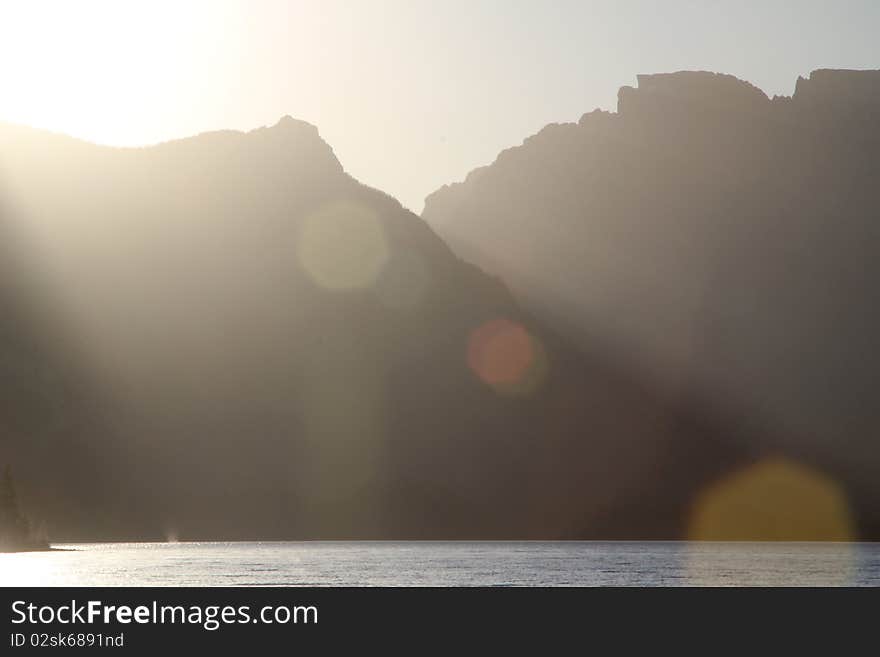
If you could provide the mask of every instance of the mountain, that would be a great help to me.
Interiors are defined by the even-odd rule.
[[[24,503],[48,513],[42,519],[57,518],[59,527],[64,525],[64,518],[77,516],[80,530],[86,534],[93,528],[92,519],[75,515],[78,508],[101,508],[105,500],[99,488],[112,485],[113,473],[100,466],[99,444],[93,437],[107,433],[99,414],[90,411],[97,401],[92,389],[89,370],[80,360],[79,350],[58,322],[53,300],[39,268],[23,256],[24,241],[11,220],[10,196],[3,187],[4,179],[0,174],[0,464],[28,466],[42,476],[32,472],[35,487],[24,486]],[[7,522],[0,530],[0,543],[21,545],[20,537],[12,529],[18,522]],[[9,517],[19,518],[19,511],[10,504]],[[6,487],[11,491],[11,477],[7,470]]]
[[[501,282],[455,256],[425,223],[390,197],[350,178],[314,126],[286,117],[275,126],[244,133],[226,130],[144,148],[110,148],[20,126],[0,125],[0,230],[6,231],[3,290],[1,461],[14,464],[27,514],[46,524],[53,540],[176,538],[665,538],[685,536],[692,498],[711,481],[754,456],[732,426],[633,377],[598,351],[584,353],[522,311]]]
[[[0,552],[33,551],[45,550],[49,548],[47,541],[41,538],[31,525],[30,521],[21,512],[18,506],[14,483],[10,469],[7,465],[0,481]]]
[[[603,348],[611,358],[674,396],[698,396],[712,407],[767,428],[757,439],[763,448],[819,469],[840,484],[854,502],[864,535],[880,536],[880,408],[876,387],[880,366],[876,344],[880,323],[876,289],[880,276],[880,197],[876,183],[880,173],[880,71],[819,70],[798,81],[793,96],[771,98],[752,85],[731,76],[700,71],[638,76],[638,86],[620,88],[616,113],[594,110],[576,123],[551,125],[500,155],[492,165],[472,171],[463,182],[442,187],[427,199],[423,217],[459,254],[508,283],[521,304],[582,348]]]

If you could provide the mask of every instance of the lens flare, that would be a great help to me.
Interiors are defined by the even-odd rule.
[[[501,394],[514,395],[530,394],[540,386],[546,377],[547,365],[546,355],[540,342],[520,324],[507,319],[496,319],[483,324],[472,332],[468,340],[467,360],[469,367],[478,378]]]
[[[350,202],[340,202],[327,205],[305,218],[301,228],[297,245],[297,255],[299,263],[313,281],[323,288],[340,291],[370,287],[375,283],[388,261],[389,250],[383,227],[377,215],[366,207]]]
[[[730,541],[742,540],[761,541],[846,541],[855,539],[854,522],[845,493],[832,479],[806,466],[784,459],[769,459],[732,474],[711,486],[699,495],[694,505],[689,524],[688,537],[693,540]]]

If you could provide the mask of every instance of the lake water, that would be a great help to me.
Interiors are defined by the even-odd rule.
[[[0,555],[0,586],[544,586],[668,586],[693,585],[880,586],[880,544],[797,543],[576,542],[314,542],[206,543],[138,543],[57,545],[70,551]]]

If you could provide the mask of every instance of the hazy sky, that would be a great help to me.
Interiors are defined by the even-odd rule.
[[[549,122],[573,121],[596,107],[615,109],[617,87],[634,83],[636,73],[700,68],[731,73],[757,84],[769,94],[792,94],[797,76],[819,67],[880,68],[880,1],[742,1],[396,0],[104,1],[0,0],[0,119],[53,129],[103,144],[145,144],[219,128],[249,129],[276,122],[284,113],[315,123],[348,171],[363,182],[384,189],[419,213],[425,196],[442,184],[460,179],[474,167],[490,163],[501,149],[517,144]]]

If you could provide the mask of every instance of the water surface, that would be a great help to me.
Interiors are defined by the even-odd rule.
[[[131,543],[56,545],[69,551],[0,555],[0,585],[11,586],[581,586],[781,585],[790,586],[880,586],[880,543],[695,543],[673,542],[286,542],[244,543],[203,542],[199,543]]]

